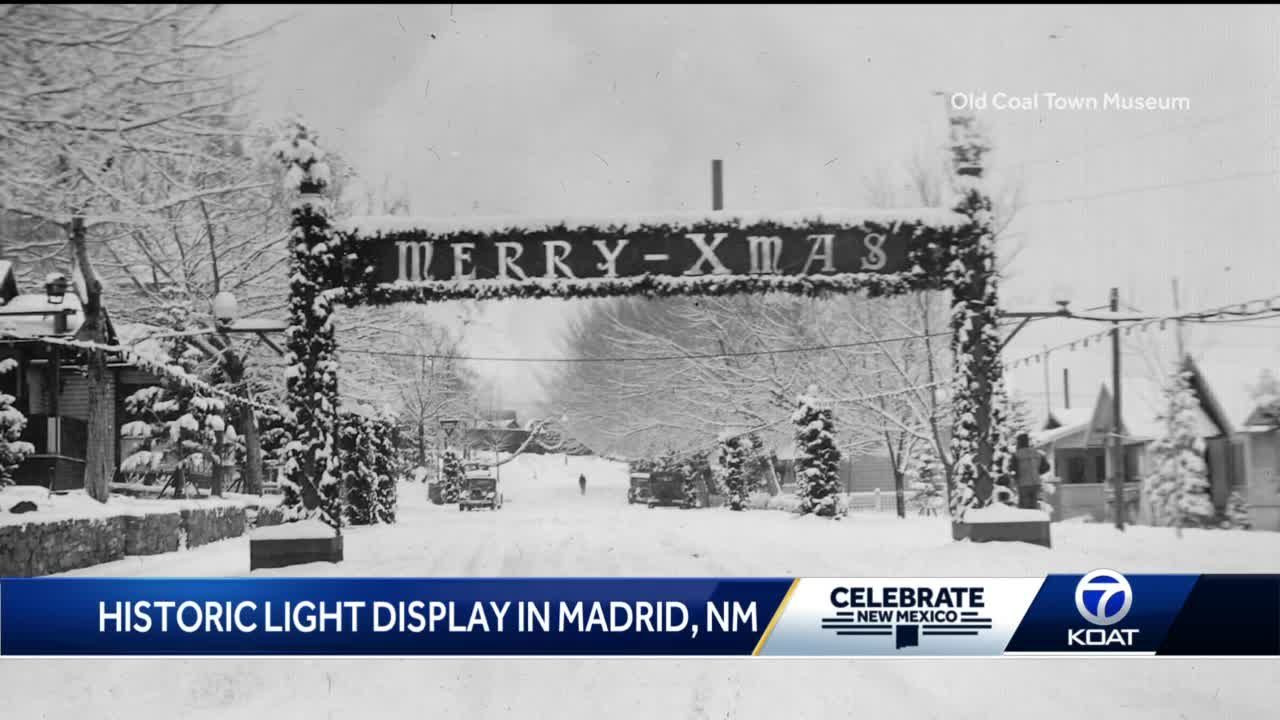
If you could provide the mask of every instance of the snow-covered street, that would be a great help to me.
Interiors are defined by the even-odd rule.
[[[1278,666],[1275,660],[1073,659],[1035,660],[624,660],[309,660],[222,660],[4,661],[0,682],[5,697],[19,699],[17,717],[74,718],[88,704],[111,707],[102,717],[131,717],[140,707],[186,707],[183,717],[224,718],[366,716],[375,707],[380,717],[420,717],[425,710],[447,717],[599,716],[704,718],[799,717],[874,714],[908,718],[999,717],[996,706],[1019,716],[1075,718],[1082,713],[1145,718],[1262,717],[1271,710]],[[625,503],[626,476],[621,467],[599,459],[525,456],[502,468],[506,505],[498,512],[459,512],[455,506],[430,506],[422,485],[402,485],[398,524],[349,531],[346,562],[254,572],[259,575],[411,576],[732,575],[865,576],[926,575],[1027,576],[1110,567],[1123,571],[1280,571],[1280,535],[1262,532],[1188,532],[1180,542],[1167,529],[1133,528],[1123,534],[1097,524],[1055,525],[1053,551],[1029,545],[978,545],[950,542],[945,521],[928,518],[898,520],[890,513],[854,513],[840,523],[771,511],[650,509]],[[247,575],[248,540],[241,538],[185,552],[127,560],[78,571],[72,575],[224,576]],[[585,497],[577,489],[579,472],[589,477]]]

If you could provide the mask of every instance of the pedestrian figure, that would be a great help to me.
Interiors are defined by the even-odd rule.
[[[1018,487],[1019,507],[1026,509],[1038,509],[1041,477],[1051,469],[1045,453],[1031,447],[1028,433],[1020,433],[1015,440],[1017,448],[1014,457],[1014,467],[1015,481]]]
[[[586,479],[584,474],[580,474],[578,481],[580,489],[580,493],[585,496]]]

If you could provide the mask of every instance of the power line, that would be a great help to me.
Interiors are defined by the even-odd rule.
[[[572,357],[482,356],[435,354],[356,348],[344,349],[347,352],[367,355],[421,359],[457,360],[495,362],[553,363],[638,362],[669,361],[700,359],[714,359],[827,351],[938,337],[948,337],[952,334],[950,330],[924,334],[916,334],[846,343],[746,351],[678,354],[643,356]]]
[[[1272,319],[1280,316],[1280,294],[1268,297],[1228,304],[1199,311],[1120,323],[1118,329],[1129,335],[1134,329],[1143,330],[1158,323],[1162,329],[1166,322],[1186,321],[1209,325],[1224,323],[1237,323]],[[1086,346],[1091,342],[1101,342],[1109,336],[1113,329],[1109,329],[1077,338],[1004,363],[1005,367],[1011,369],[1041,361],[1052,353],[1063,349],[1074,350],[1077,345]],[[1249,311],[1248,306],[1261,305],[1260,309]],[[1221,319],[1224,315],[1230,319]]]
[[[1092,194],[1075,196],[1027,203],[1028,206],[1049,206],[1059,204],[1075,202],[1082,202],[1129,194],[1201,185],[1205,185],[1261,177],[1270,177],[1280,175],[1280,170],[1268,170],[1266,171],[1253,171],[1237,173],[1232,175],[1145,186],[1139,186]]]
[[[1012,168],[1021,169],[1051,163],[1059,163],[1085,155],[1102,149],[1135,143],[1156,136],[1181,132],[1185,130],[1195,130],[1259,110],[1269,108],[1275,105],[1276,99],[1268,99],[1263,102],[1250,105],[1232,112],[1221,115],[1146,132],[1131,137],[1113,140],[1090,146],[1086,146],[1077,151],[1063,155],[1030,160],[1015,164]]]

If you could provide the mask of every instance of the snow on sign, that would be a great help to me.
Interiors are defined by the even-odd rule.
[[[762,275],[826,275],[850,273],[894,274],[907,269],[910,249],[930,242],[937,231],[965,222],[965,217],[946,211],[826,211],[750,213],[715,212],[630,218],[528,220],[506,219],[425,220],[399,217],[351,219],[339,228],[376,283],[491,280],[512,281],[634,277],[648,275],[687,277]]]

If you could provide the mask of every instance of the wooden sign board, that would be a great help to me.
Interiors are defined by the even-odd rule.
[[[776,276],[830,275],[848,273],[894,274],[907,269],[909,248],[928,239],[928,230],[960,221],[948,212],[915,211],[932,214],[926,219],[900,213],[865,213],[853,218],[813,213],[800,223],[795,217],[715,218],[729,213],[711,213],[693,221],[673,222],[666,218],[652,221],[523,223],[506,226],[496,220],[449,223],[398,218],[354,220],[345,230],[361,263],[372,270],[376,283],[466,282],[476,280],[525,281],[649,276],[687,277],[763,275]]]

